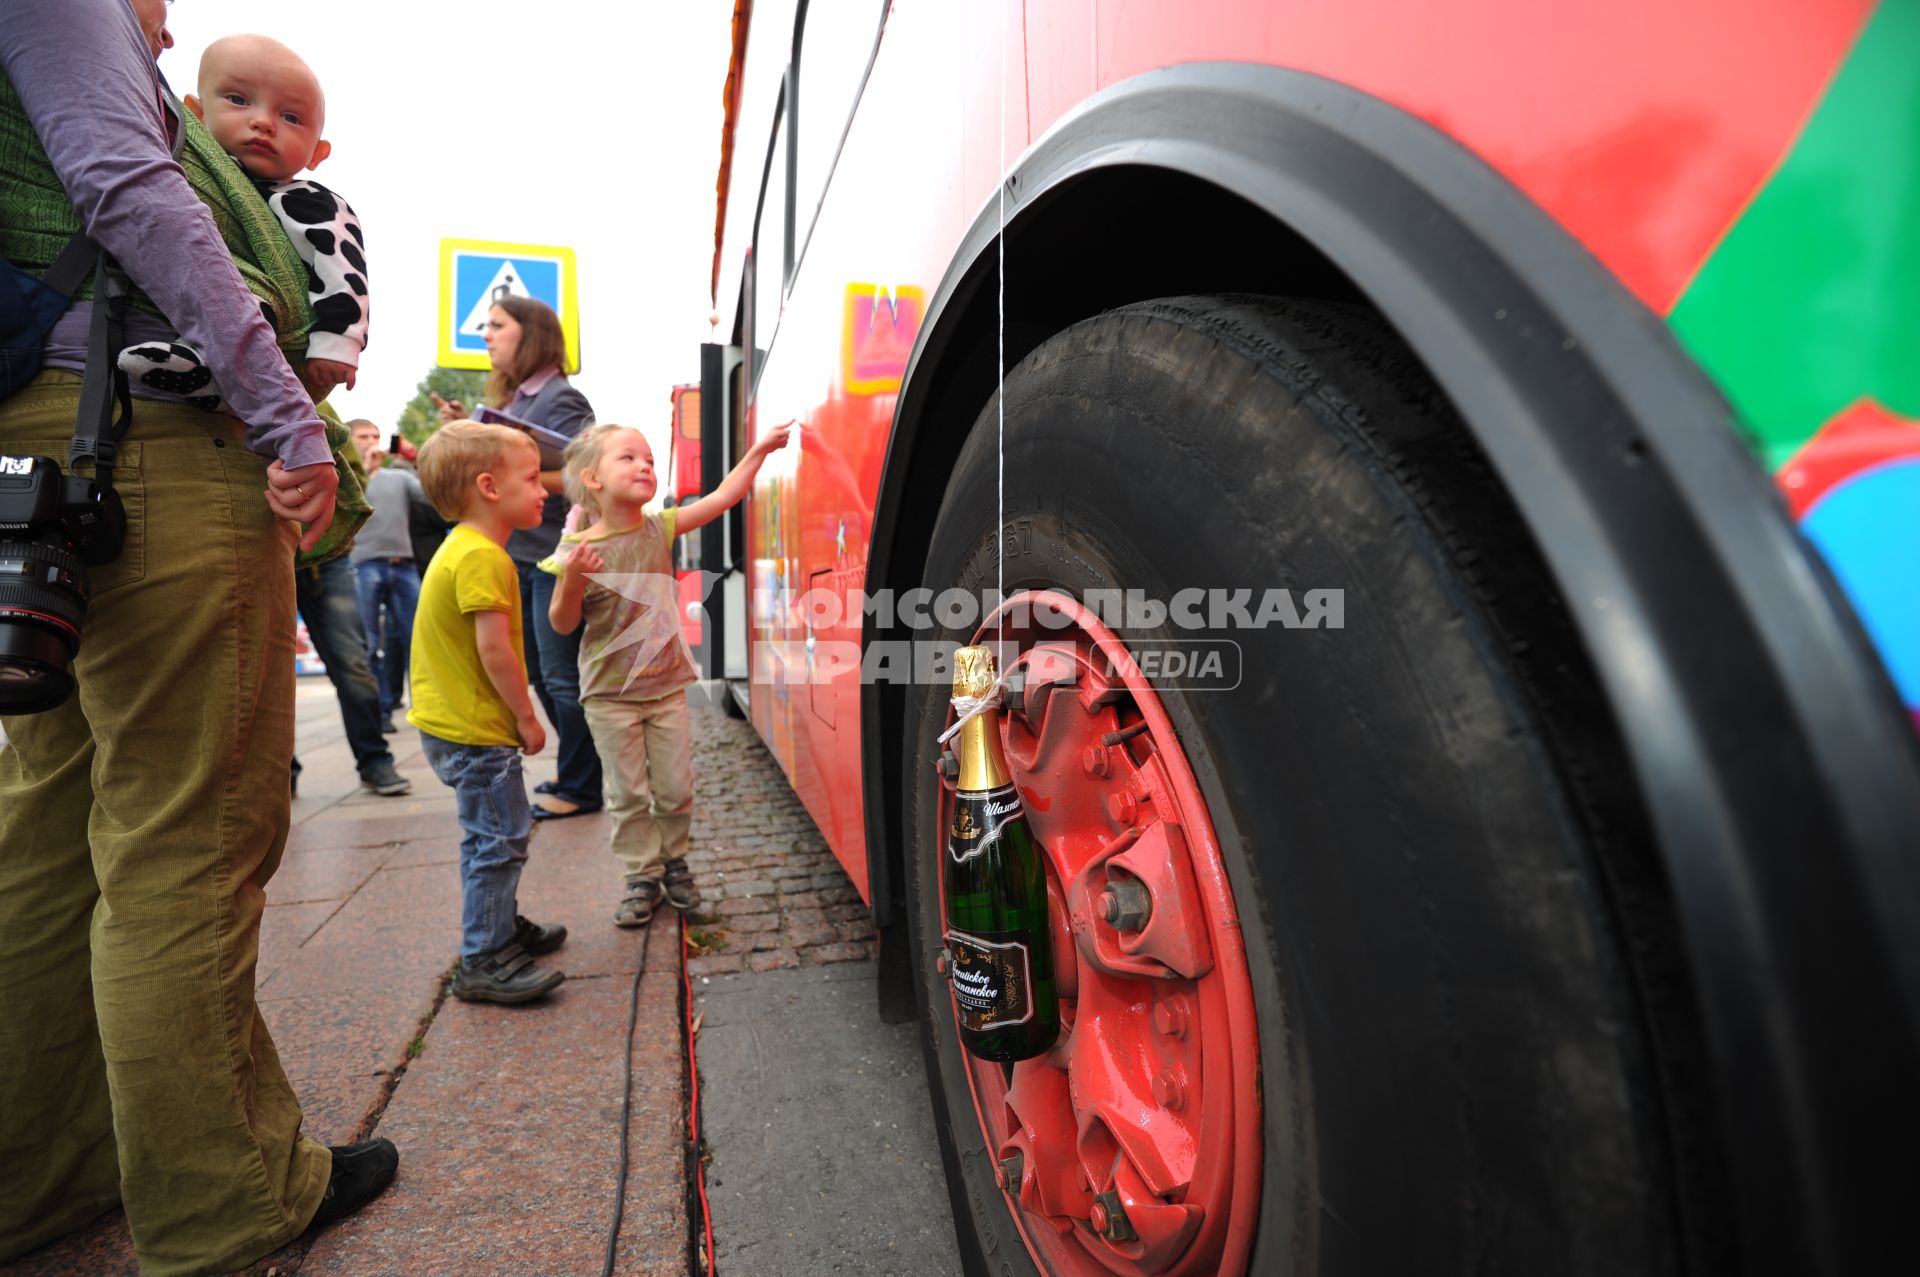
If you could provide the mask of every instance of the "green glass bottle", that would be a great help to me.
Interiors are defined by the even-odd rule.
[[[964,723],[957,739],[957,789],[944,864],[947,954],[962,1043],[975,1056],[999,1062],[1014,1062],[1044,1053],[1057,1039],[1059,1023],[1043,852],[1031,832],[1002,751],[999,709],[990,709]],[[955,656],[954,697],[985,696],[995,682],[992,654],[987,647],[964,647]]]

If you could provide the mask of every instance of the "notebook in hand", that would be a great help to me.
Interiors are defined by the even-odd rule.
[[[506,425],[523,431],[533,438],[540,450],[542,470],[556,470],[562,468],[564,450],[571,441],[569,436],[519,417],[509,412],[482,404],[475,406],[471,419],[484,423]]]

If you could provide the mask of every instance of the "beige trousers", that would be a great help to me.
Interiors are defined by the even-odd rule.
[[[628,875],[642,875],[659,881],[664,876],[663,861],[685,856],[694,801],[689,714],[684,690],[653,700],[633,702],[597,697],[582,702],[602,764],[608,810],[613,817],[612,848]]]
[[[127,545],[116,561],[95,569],[75,671],[78,693],[57,709],[0,721],[9,742],[0,752],[0,1197],[0,1262],[82,1226],[118,1201],[124,1203],[142,1274],[175,1277],[238,1269],[300,1234],[319,1205],[330,1172],[329,1150],[300,1135],[301,1112],[254,999],[264,887],[282,857],[291,816],[288,772],[294,734],[292,533],[264,505],[265,463],[246,450],[239,422],[186,407],[140,402],[115,478],[130,517]],[[74,374],[48,372],[0,406],[0,451],[65,459],[81,386]]]

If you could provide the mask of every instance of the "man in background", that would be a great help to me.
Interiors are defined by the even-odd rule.
[[[393,714],[405,701],[411,632],[421,583],[410,534],[410,507],[425,498],[416,475],[390,461],[378,425],[362,418],[348,424],[369,477],[365,491],[373,512],[357,535],[350,552],[370,666],[378,685],[383,732],[393,733]]]

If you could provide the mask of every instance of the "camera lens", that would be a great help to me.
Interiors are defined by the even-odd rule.
[[[80,558],[62,545],[44,541],[0,540],[0,715],[37,713],[60,705],[73,693],[74,681],[70,666],[80,642],[79,625],[87,604],[89,585],[86,569]]]

